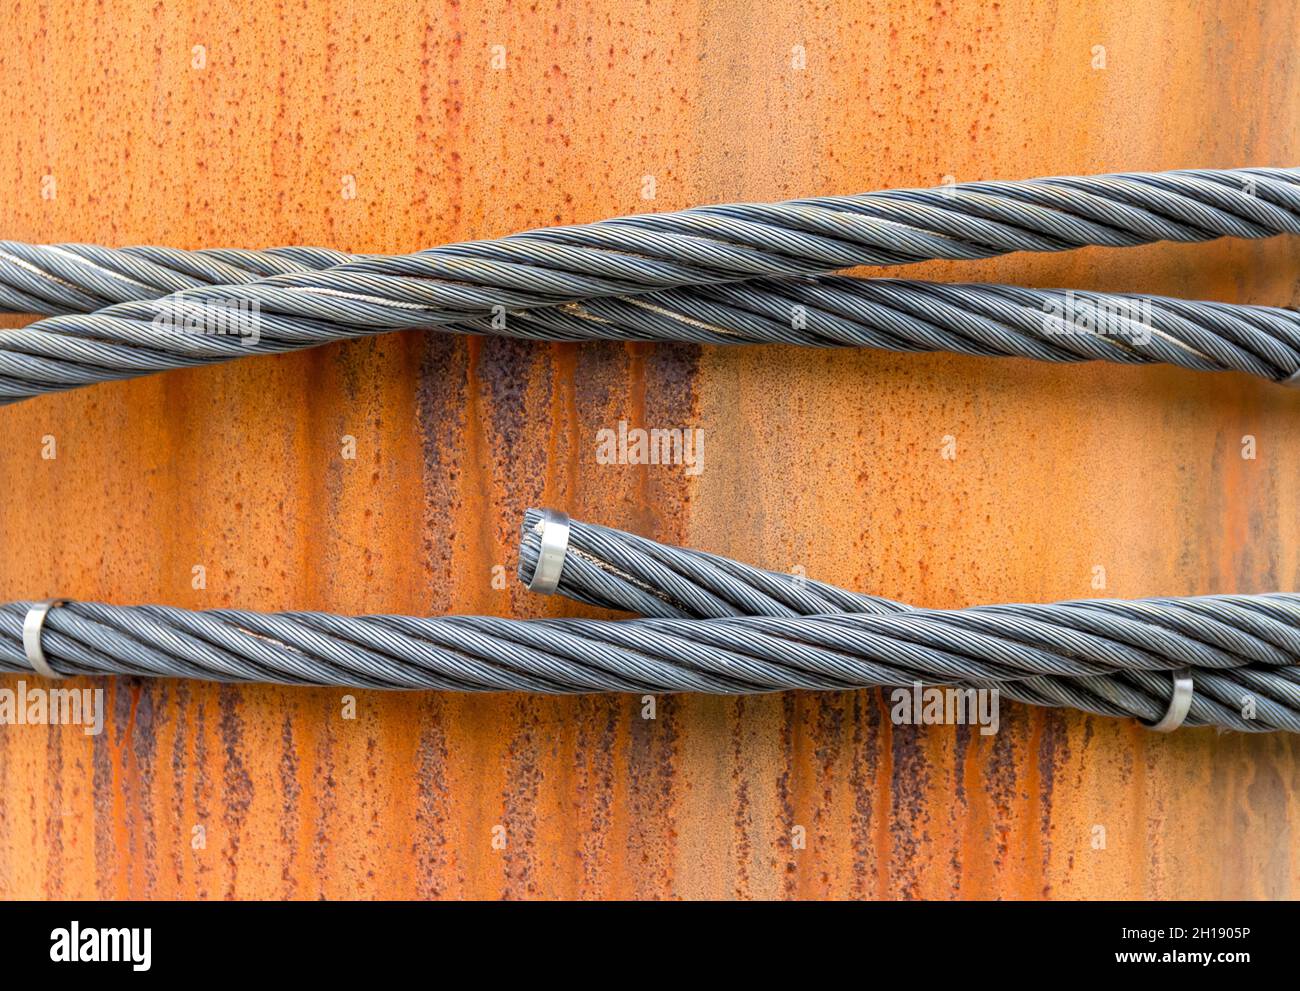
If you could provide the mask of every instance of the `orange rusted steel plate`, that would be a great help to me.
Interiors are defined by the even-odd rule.
[[[186,606],[551,616],[592,611],[528,594],[512,579],[516,525],[533,504],[923,605],[1300,588],[1300,396],[1247,376],[926,356],[673,346],[552,346],[410,333],[79,391],[0,410],[0,599],[65,596]],[[2,235],[11,239],[181,246],[317,244],[357,251],[393,251],[629,212],[982,178],[1197,166],[1300,163],[1299,15],[1292,4],[849,3],[504,5],[351,3],[304,10],[284,3],[57,6],[18,0],[0,42]],[[879,693],[663,699],[645,720],[640,699],[395,695],[342,691],[106,680],[106,729],[0,726],[0,897],[614,897],[1297,897],[1300,755],[1293,736],[1154,735],[1125,722],[1004,705],[999,733],[892,726]],[[1292,305],[1300,303],[1300,241],[1272,240],[923,265],[908,274]],[[596,433],[619,424],[704,429],[704,467],[597,464]]]

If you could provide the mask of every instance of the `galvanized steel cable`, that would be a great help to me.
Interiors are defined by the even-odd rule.
[[[449,329],[536,339],[577,341],[599,339],[727,344],[780,343],[814,347],[859,347],[901,352],[945,351],[985,357],[1018,357],[1065,363],[1099,360],[1129,364],[1166,363],[1201,371],[1239,371],[1295,385],[1300,374],[1300,312],[1284,308],[1192,301],[1150,295],[824,276],[794,280],[761,280],[677,289],[635,297],[602,298],[562,307],[539,308],[512,315],[504,331],[494,330],[490,318],[470,318]]]
[[[644,604],[651,617],[624,620],[515,620],[491,617],[342,616],[310,612],[270,614],[231,609],[197,610],[70,601],[47,611],[35,633],[41,664],[31,660],[23,629],[37,604],[17,601],[0,607],[0,671],[29,674],[46,666],[57,675],[134,675],[390,689],[535,692],[561,694],[600,692],[751,694],[793,689],[830,690],[914,685],[994,688],[1020,701],[1156,722],[1169,707],[1174,674],[1191,668],[1196,685],[1184,723],[1249,731],[1300,730],[1300,594],[1270,594],[974,607],[960,610],[921,610],[768,572],[578,524],[560,575],[560,591],[591,601]],[[529,545],[539,517],[529,514],[520,572],[537,563],[537,547]],[[597,583],[573,561],[605,572]],[[1243,715],[1247,698],[1255,711],[1250,719]]]
[[[1195,369],[1237,369],[1283,382],[1300,374],[1295,315],[1290,310],[1098,294],[1073,294],[1072,299],[1102,316],[1101,329],[1077,334],[1062,291],[819,278],[824,273],[851,266],[904,264],[931,258],[974,259],[1020,250],[1038,251],[1300,233],[1300,169],[1235,169],[985,182],[765,204],[732,204],[547,229],[398,256],[345,256],[325,249],[285,248],[261,252],[0,244],[0,305],[40,312],[70,311],[0,335],[0,402],[111,380],[404,328],[437,327],[461,333],[498,333],[551,340],[611,339],[789,343],[1017,355],[1048,360],[1169,361]],[[245,306],[256,311],[257,337],[185,332],[157,319],[163,312],[235,313]]]
[[[282,270],[274,285],[284,293],[262,299],[308,318],[355,320],[358,327],[419,326],[424,318],[497,305],[549,305],[593,295],[616,295],[753,278],[806,276],[854,266],[906,264],[929,259],[977,259],[1017,251],[1058,251],[1091,245],[1122,247],[1162,241],[1196,242],[1224,237],[1257,238],[1300,233],[1300,169],[1245,168],[1195,170],[976,182],[769,203],[708,205],[676,212],[639,214],[582,225],[538,229],[494,240],[447,245],[409,255],[360,257],[346,262],[316,255],[323,249],[275,249],[261,254],[229,250],[183,253],[161,248],[135,248],[116,253],[92,246],[4,246],[11,258],[2,278],[16,290],[70,310],[88,307],[64,293],[69,284],[108,303],[142,300],[141,287],[174,290],[190,278],[209,284],[220,267],[235,276],[232,285],[247,281],[239,272],[266,276]],[[414,315],[400,308],[379,317],[360,309],[339,315],[311,295],[351,292],[425,310]],[[485,300],[459,287],[503,290]],[[529,296],[519,299],[502,298],[512,290]],[[338,269],[321,275],[325,260]]]
[[[621,340],[733,344],[781,343],[815,347],[860,347],[903,352],[946,351],[979,356],[1010,356],[1057,362],[1100,360],[1132,364],[1162,362],[1202,371],[1237,370],[1280,382],[1294,382],[1300,373],[1300,312],[1283,308],[1191,301],[1145,295],[838,277],[812,277],[798,280],[761,280],[677,289],[634,297],[611,297],[511,313],[503,328],[491,317],[470,317],[442,328],[450,332],[553,341]],[[281,341],[263,331],[259,341],[207,336],[178,340],[174,330],[150,328],[129,343],[75,339],[76,359],[61,357],[69,345],[40,329],[39,349],[16,332],[0,335],[0,403],[98,381],[311,346],[332,339],[329,335]]]

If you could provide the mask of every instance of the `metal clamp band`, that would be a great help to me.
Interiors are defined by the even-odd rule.
[[[1189,711],[1194,693],[1193,673],[1189,667],[1173,673],[1173,689],[1166,714],[1159,722],[1147,725],[1152,731],[1166,733],[1174,731],[1182,725]]]
[[[48,679],[60,680],[64,677],[50,666],[41,644],[42,629],[47,615],[51,608],[64,605],[66,600],[51,599],[35,605],[28,610],[23,623],[23,643],[27,661],[36,673]]]
[[[570,519],[566,513],[554,510],[545,510],[534,531],[541,535],[537,564],[527,586],[529,590],[543,594],[552,594],[557,590],[563,569],[570,533]]]

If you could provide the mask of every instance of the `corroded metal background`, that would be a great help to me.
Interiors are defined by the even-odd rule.
[[[513,570],[516,521],[533,504],[930,606],[1088,596],[1100,565],[1112,596],[1300,588],[1300,396],[1243,376],[879,354],[629,346],[546,346],[409,334],[77,392],[0,410],[0,598],[66,595],[127,603],[545,616],[581,610],[493,584],[494,565]],[[306,243],[387,252],[626,212],[970,179],[1203,165],[1300,164],[1300,17],[1292,3],[953,3],[524,5],[340,3],[11,5],[0,50],[2,235],[16,239],[190,246]],[[357,694],[357,719],[343,720],[340,692],[107,681],[109,727],[94,739],[73,728],[0,727],[0,895],[7,897],[1297,897],[1300,746],[1287,736],[1247,739],[1198,730],[1163,739],[1121,722],[1005,706],[999,735],[890,726],[878,694],[662,699],[652,722],[634,699]],[[928,265],[918,275],[1300,304],[1300,242],[1275,240]],[[705,429],[705,471],[596,464],[595,432],[618,423]],[[939,457],[946,434],[957,440],[956,461]]]

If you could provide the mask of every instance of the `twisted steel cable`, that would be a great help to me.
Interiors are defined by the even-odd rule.
[[[771,618],[793,641],[806,641],[805,633],[838,615],[853,629],[901,637],[921,653],[915,663],[930,678],[964,687],[998,687],[1007,697],[1037,705],[1068,706],[1105,715],[1127,715],[1151,724],[1162,717],[1172,693],[1171,672],[1190,670],[1195,687],[1185,725],[1215,725],[1245,731],[1300,730],[1300,595],[1286,593],[976,606],[960,610],[920,610],[900,602],[852,592],[797,576],[763,570],[717,555],[666,545],[615,529],[569,520],[562,567],[554,591],[579,601],[679,622],[711,622],[736,617]],[[531,587],[538,567],[545,518],[539,510],[528,510],[521,531],[519,577]],[[990,682],[985,671],[974,674],[944,662],[932,663],[928,650],[950,651],[960,642],[968,657],[1014,667],[1024,675]],[[1256,710],[1249,719],[1243,715],[1248,700]],[[1020,654],[1021,649],[1035,652],[1033,662]]]
[[[1196,665],[1196,691],[1186,723],[1251,731],[1300,730],[1300,685],[1293,676],[1300,654],[1293,643],[1300,624],[1300,596],[1277,594],[987,607],[790,617],[532,621],[482,617],[343,616],[303,612],[271,614],[229,609],[193,611],[163,606],[121,606],[75,601],[49,611],[41,636],[46,661],[58,674],[175,677],[221,681],[468,692],[509,691],[562,694],[603,692],[749,694],[795,689],[832,690],[913,685],[994,688],[1017,700],[1155,722],[1169,706],[1171,672]],[[22,642],[22,621],[34,603],[18,602],[0,606],[0,671],[31,675]],[[1248,694],[1258,709],[1252,720],[1238,714]]]
[[[947,351],[979,356],[1007,356],[1057,362],[1098,360],[1134,364],[1162,362],[1202,371],[1241,371],[1275,381],[1295,383],[1300,375],[1300,313],[1284,308],[1189,301],[1153,296],[968,284],[938,284],[903,280],[812,277],[798,280],[762,280],[678,289],[635,297],[612,297],[512,313],[501,327],[494,317],[469,317],[444,327],[449,332],[553,341],[619,340],[735,344],[781,343],[815,347],[861,347],[904,352]],[[39,357],[14,331],[0,336],[0,404],[93,382],[310,346],[334,339],[330,334],[287,341],[266,336],[267,328],[259,316],[260,339],[199,334],[185,338],[171,323],[139,333],[130,344],[76,339],[77,361],[59,357],[69,343],[42,335]]]
[[[494,328],[491,318],[473,317],[446,328],[455,332],[567,341],[600,339],[728,344],[780,343],[814,347],[860,347],[902,352],[946,351],[984,357],[1018,357],[1065,363],[1099,360],[1129,364],[1166,363],[1201,371],[1240,371],[1286,384],[1300,384],[1300,312],[1284,308],[1183,300],[1149,295],[826,276],[784,280],[760,280],[684,288],[634,297],[613,297],[512,313],[504,329]]]
[[[1300,372],[1294,319],[1288,310],[1087,294],[1088,307],[1103,302],[1119,311],[1099,332],[1075,333],[1042,310],[1061,301],[1041,291],[979,286],[935,287],[917,283],[815,278],[846,266],[904,264],[931,258],[973,259],[1021,250],[1058,251],[1091,244],[1111,246],[1300,233],[1300,169],[1236,169],[986,182],[764,204],[720,205],[532,231],[495,240],[443,246],[410,255],[347,258],[323,249],[186,253],[170,249],[0,245],[0,302],[39,312],[92,309],[102,301],[121,301],[96,312],[58,315],[4,335],[0,361],[0,403],[97,382],[406,328],[437,327],[463,333],[500,333],[553,340],[604,338],[787,342],[1020,355],[1050,360],[1167,361],[1202,369],[1234,368],[1282,381]],[[186,314],[201,328],[225,315],[254,322],[257,335],[187,330]],[[230,276],[231,284],[185,286]]]
[[[817,274],[853,266],[906,264],[929,259],[978,259],[1015,251],[1057,251],[1092,245],[1123,247],[1163,240],[1193,242],[1225,237],[1258,238],[1300,233],[1300,169],[1245,168],[973,182],[926,189],[903,189],[766,204],[726,204],[529,231],[495,240],[448,245],[408,255],[346,258],[320,249],[273,249],[265,253],[219,251],[184,253],[159,248],[105,249],[82,245],[28,246],[5,243],[5,281],[20,293],[58,303],[69,283],[112,303],[140,300],[139,286],[182,289],[185,277],[213,283],[219,267],[246,283],[240,272],[269,276],[282,294],[263,300],[284,305],[283,313],[328,320],[337,314],[311,295],[354,292],[400,305],[375,323],[366,312],[344,314],[359,327],[425,326],[400,304],[456,315],[482,305],[545,305],[597,295],[624,295],[683,285]],[[464,292],[470,287],[519,291],[528,298],[511,301]],[[69,310],[87,308],[68,298],[60,305]],[[323,263],[339,269],[322,276]]]

